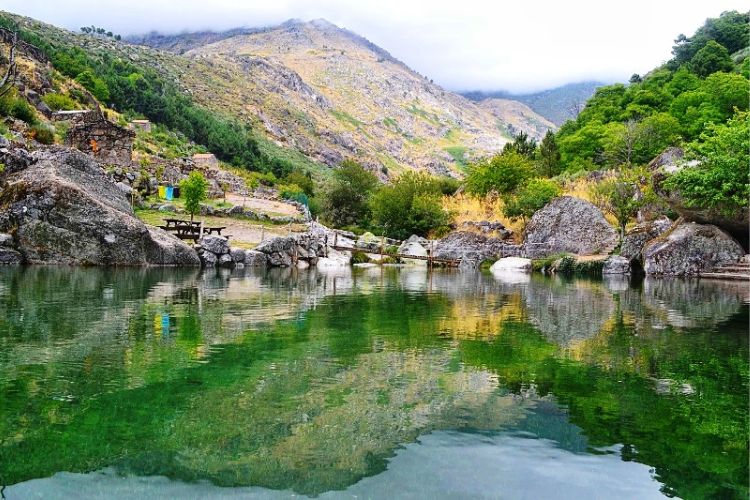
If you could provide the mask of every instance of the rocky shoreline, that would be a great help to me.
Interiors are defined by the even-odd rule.
[[[740,262],[746,250],[730,235],[717,226],[663,218],[637,225],[626,234],[617,252],[618,234],[594,205],[584,200],[567,196],[558,197],[536,213],[527,226],[522,244],[511,241],[512,233],[499,223],[476,222],[433,242],[415,235],[403,242],[375,236],[369,233],[357,237],[352,233],[334,230],[314,222],[308,222],[308,231],[265,240],[252,250],[232,248],[228,239],[220,236],[205,236],[193,247],[160,229],[145,224],[136,217],[125,189],[91,156],[71,148],[53,146],[29,152],[6,143],[0,144],[0,161],[4,166],[0,179],[0,264],[54,264],[120,266],[184,266],[333,268],[351,266],[355,254],[357,263],[394,263],[392,255],[419,256],[460,262],[460,269],[477,269],[489,263],[495,272],[531,272],[533,259],[547,259],[538,269],[548,273],[563,272],[584,268],[595,274],[629,275],[639,273],[656,276],[694,276]],[[225,216],[250,216],[239,207],[226,209]],[[572,255],[589,255],[589,266],[579,262]],[[412,265],[427,265],[426,260],[407,260]]]

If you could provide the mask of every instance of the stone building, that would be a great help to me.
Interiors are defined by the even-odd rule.
[[[130,121],[131,129],[137,129],[141,130],[145,132],[151,132],[151,124],[150,120],[140,119]]]
[[[133,131],[119,126],[107,120],[101,119],[91,122],[83,122],[72,127],[68,132],[67,141],[68,145],[90,154],[102,162],[124,166],[130,165],[132,161],[133,142],[135,135]]]

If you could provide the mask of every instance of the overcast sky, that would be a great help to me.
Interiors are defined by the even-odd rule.
[[[624,81],[633,73],[644,73],[669,58],[673,39],[680,33],[691,34],[708,17],[717,17],[722,11],[747,9],[746,0],[566,0],[255,0],[105,0],[2,0],[0,8],[74,30],[92,24],[125,35],[152,31],[175,32],[206,29],[221,30],[242,26],[269,26],[294,17],[305,20],[323,18],[362,35],[444,87],[454,90],[491,90],[504,89],[516,92],[534,91],[583,80]]]

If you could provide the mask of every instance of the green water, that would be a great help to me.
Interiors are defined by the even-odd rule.
[[[649,498],[664,495],[686,498],[748,498],[748,288],[743,284],[670,280],[593,282],[376,268],[328,273],[289,270],[217,272],[162,270],[109,270],[40,267],[0,270],[0,483],[4,497],[270,497],[300,494],[333,497]]]

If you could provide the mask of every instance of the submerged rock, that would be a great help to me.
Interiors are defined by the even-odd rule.
[[[604,254],[609,253],[616,245],[618,241],[618,235],[615,229],[608,223],[599,209],[589,202],[578,198],[567,196],[563,196],[553,200],[540,210],[535,213],[526,227],[524,245],[529,256],[536,257],[564,252],[568,252],[581,255]]]
[[[671,231],[650,241],[643,250],[643,261],[646,274],[651,275],[672,275],[676,276],[695,275],[711,270],[716,267],[737,262],[743,257],[744,251],[737,241],[717,227],[712,225],[704,225],[693,223],[686,223],[678,226]]]

